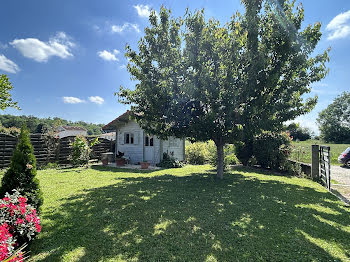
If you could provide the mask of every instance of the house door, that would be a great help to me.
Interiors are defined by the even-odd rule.
[[[151,136],[146,135],[144,141],[144,161],[148,161],[149,162],[154,163],[154,138]]]

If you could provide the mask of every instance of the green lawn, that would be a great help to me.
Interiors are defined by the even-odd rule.
[[[46,170],[38,172],[45,199],[42,216],[43,231],[31,247],[31,261],[349,261],[350,247],[350,210],[318,184],[306,179],[274,175],[254,169],[237,168],[226,174],[222,181],[216,179],[210,166],[187,166],[180,169],[172,169],[149,172],[94,167],[87,169]]]
[[[306,141],[298,141],[300,142],[293,141],[291,145],[295,146],[295,150],[293,150],[291,157],[291,159],[298,160],[305,163],[311,163],[311,145],[316,144],[330,146],[331,154],[331,164],[334,165],[340,165],[337,159],[340,154],[348,147],[350,147],[350,144],[337,144],[323,143],[322,141],[316,140],[308,140]]]

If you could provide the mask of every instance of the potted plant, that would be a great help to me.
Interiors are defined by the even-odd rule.
[[[127,163],[126,162],[125,158],[121,157],[116,157],[116,165],[119,166],[123,166]]]
[[[126,159],[124,157],[124,153],[119,151],[118,152],[116,155],[116,165],[119,166],[124,166],[126,163]]]
[[[150,164],[149,162],[145,161],[141,162],[140,161],[141,169],[148,169],[148,168]]]

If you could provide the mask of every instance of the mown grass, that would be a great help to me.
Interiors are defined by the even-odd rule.
[[[291,156],[291,159],[299,161],[306,163],[311,163],[311,146],[316,144],[321,145],[330,146],[331,156],[331,164],[334,165],[340,165],[337,160],[339,155],[348,147],[350,147],[350,144],[341,144],[323,143],[322,141],[316,140],[308,140],[306,141],[298,141],[300,142],[293,141],[292,144],[294,147],[294,149]]]
[[[39,176],[45,199],[42,216],[43,231],[31,247],[31,261],[349,261],[350,249],[350,212],[345,206],[321,186],[309,180],[292,177],[286,177],[255,169],[237,168],[225,174],[223,181],[215,179],[215,174],[209,165],[154,171],[138,171],[107,168],[99,166],[86,169],[48,170],[39,171]]]

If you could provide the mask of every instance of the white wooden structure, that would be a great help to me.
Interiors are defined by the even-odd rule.
[[[76,126],[59,126],[58,128],[57,126],[56,133],[57,137],[62,138],[70,136],[76,136],[80,135],[85,136],[87,135],[87,130],[82,127]]]
[[[180,161],[184,160],[185,154],[185,140],[173,137],[166,140],[161,140],[155,136],[149,135],[133,120],[129,119],[130,113],[128,110],[127,112],[117,118],[102,128],[104,131],[116,131],[116,140],[115,153],[120,152],[124,153],[124,156],[130,159],[130,164],[136,164],[143,161],[147,161],[154,165],[161,161],[164,153],[166,153],[171,156]]]

